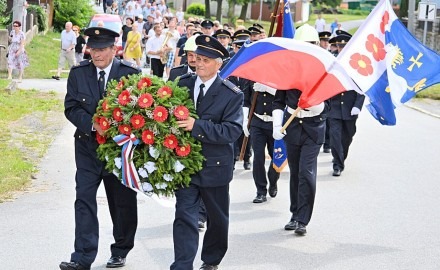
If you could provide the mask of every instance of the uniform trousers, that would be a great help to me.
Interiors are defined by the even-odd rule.
[[[182,188],[175,192],[176,198],[176,204],[175,219],[173,225],[173,232],[174,252],[175,260],[169,268],[173,270],[192,270],[195,257],[198,249],[199,239],[198,223],[200,199],[203,199],[208,214],[207,219],[207,228],[204,236],[201,254],[201,258],[204,263],[212,265],[218,265],[222,260],[228,248],[229,207],[229,185],[214,187],[202,187],[192,184],[186,188]]]
[[[96,198],[97,192],[102,179],[105,188],[109,209],[113,224],[113,234],[115,241],[111,246],[111,256],[120,256],[125,258],[134,245],[134,241],[137,225],[137,207],[136,192],[122,185],[116,176],[105,171],[103,163],[95,157],[90,156],[90,149],[91,145],[77,139],[75,141],[75,156],[77,165],[76,180],[75,221],[75,241],[74,246],[75,250],[71,256],[71,261],[77,262],[82,265],[88,267],[93,263],[96,257],[98,249],[99,231],[99,224],[97,216],[97,202]]]
[[[354,136],[356,132],[356,119],[352,120],[346,120],[331,118],[329,118],[330,124],[331,148],[333,159],[333,169],[344,170],[345,166],[345,161],[348,155],[349,147],[352,142]]]
[[[240,155],[243,143],[244,138],[245,136],[243,132],[234,144],[234,154],[237,160],[239,159],[237,159]],[[245,152],[243,158],[243,159],[245,162],[249,162],[252,154],[251,149],[251,140],[252,136],[250,135],[247,142]]]
[[[253,162],[253,177],[257,190],[257,195],[267,195],[267,187],[268,179],[270,185],[275,185],[279,178],[280,174],[275,171],[272,160],[273,156],[274,140],[272,136],[272,129],[266,129],[255,126],[252,126],[250,130],[252,141],[252,148],[254,153]],[[267,178],[266,175],[265,163],[266,155],[266,147],[269,154],[271,158],[271,160],[267,174]]]
[[[151,70],[153,71],[153,75],[157,76],[161,78],[163,77],[164,70],[165,66],[161,61],[160,59],[155,58],[151,58]]]
[[[327,117],[326,122],[326,124],[325,139],[323,148],[326,149],[331,149],[330,134],[330,121]]]
[[[292,214],[291,220],[295,220],[304,224],[307,225],[311,218],[313,210],[316,189],[317,167],[317,158],[322,144],[317,144],[308,136],[306,132],[302,132],[299,145],[289,143],[285,138],[288,158],[288,163],[290,171],[290,210]]]

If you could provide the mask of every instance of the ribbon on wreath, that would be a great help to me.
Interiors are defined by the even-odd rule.
[[[130,134],[130,136],[123,134],[121,134],[114,137],[113,140],[120,146],[122,146],[121,154],[122,164],[121,169],[122,167],[122,176],[121,183],[127,187],[136,190],[140,190],[140,181],[139,176],[132,160],[135,147],[139,144],[140,140],[136,138],[134,134]]]

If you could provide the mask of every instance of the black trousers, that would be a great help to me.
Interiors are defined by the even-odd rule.
[[[330,121],[327,117],[326,122],[325,139],[325,141],[323,147],[325,149],[331,149],[330,134]]]
[[[290,210],[292,214],[291,220],[295,220],[306,225],[309,223],[312,215],[316,190],[317,166],[317,159],[321,146],[310,139],[306,133],[302,131],[300,145],[292,144],[289,143],[285,140],[288,158],[288,163],[290,171]]]
[[[351,120],[343,120],[339,119],[329,118],[330,124],[331,148],[333,159],[333,169],[344,170],[345,166],[345,161],[348,155],[349,147],[352,142],[354,136],[356,132],[356,123],[357,119]]]
[[[173,225],[174,261],[170,267],[171,270],[192,270],[195,257],[198,249],[199,239],[198,223],[200,199],[203,199],[208,215],[207,224],[207,228],[204,236],[201,257],[202,261],[208,264],[217,265],[221,262],[228,248],[229,207],[229,185],[217,187],[201,187],[191,184],[189,187],[180,189],[175,193],[176,197],[176,206],[175,219]]]
[[[161,78],[163,77],[164,70],[165,66],[161,61],[160,59],[152,58],[151,59],[151,68],[153,72],[153,75],[157,76]]]
[[[257,190],[257,195],[267,195],[267,185],[269,179],[269,184],[273,185],[276,184],[279,178],[280,174],[275,171],[272,160],[273,156],[274,140],[272,136],[272,129],[264,129],[256,126],[252,126],[250,130],[251,134],[252,142],[252,148],[254,153],[253,162],[253,177]],[[266,147],[271,159],[271,160],[267,174],[267,178],[266,175],[265,163],[266,151]]]
[[[234,144],[234,154],[237,159],[240,155],[241,150],[243,142],[245,136],[243,132]],[[247,142],[245,151],[243,159],[245,162],[249,162],[252,155],[251,146],[251,140],[252,136],[250,135]]]
[[[104,171],[103,164],[94,157],[86,154],[90,153],[89,144],[85,144],[77,139],[75,142],[75,154],[77,166],[76,179],[75,222],[75,240],[74,247],[75,251],[71,255],[71,260],[79,263],[84,266],[89,267],[94,261],[98,252],[99,225],[97,215],[97,207],[96,194],[99,186],[102,180],[104,183],[108,204],[113,225],[113,234],[115,241],[111,246],[111,256],[117,256],[126,257],[129,251],[133,248],[138,219],[137,218],[137,205],[136,192],[122,185],[119,180],[115,176]]]

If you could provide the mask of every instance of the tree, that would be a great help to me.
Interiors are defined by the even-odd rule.
[[[205,0],[205,18],[210,19],[211,17],[210,6],[210,2],[209,0]]]
[[[339,6],[340,6],[340,5],[342,1],[343,0],[322,0],[318,2],[322,5],[325,5],[335,8]]]
[[[53,26],[55,30],[60,31],[65,28],[65,23],[69,21],[73,23],[73,25],[77,25],[80,27],[86,26],[90,19],[93,13],[94,13],[91,5],[89,0],[74,0],[76,1],[68,0],[55,0],[54,3],[55,8],[54,9],[55,12]]]
[[[223,1],[221,0],[217,0],[217,4],[218,2],[217,7],[216,18],[217,20],[221,21],[222,17],[222,5]]]

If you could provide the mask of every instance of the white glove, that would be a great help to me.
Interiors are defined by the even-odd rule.
[[[309,117],[313,117],[318,115],[321,114],[325,107],[324,102],[321,102],[320,104],[312,106],[306,109],[301,110],[298,114],[297,116],[300,118]]]
[[[360,109],[356,107],[353,107],[351,111],[351,115],[354,116],[359,114],[360,113]]]
[[[248,122],[249,108],[247,107],[243,107],[243,126],[242,128],[245,136],[248,137],[249,137],[250,133],[248,127]]]
[[[283,118],[283,111],[279,109],[275,110],[274,109],[272,113],[273,121],[273,138],[276,140],[281,140],[286,134],[286,132],[281,133],[282,124]]]
[[[256,82],[257,83],[254,83],[253,89],[257,92],[266,92],[272,95],[276,95],[275,94],[277,90],[277,89],[264,85],[260,83]]]

